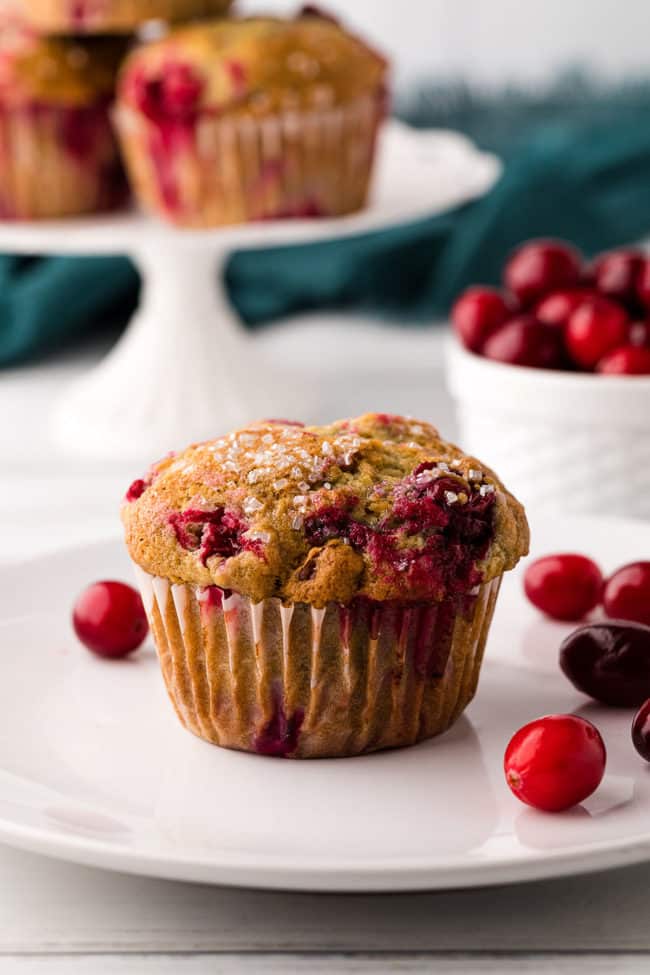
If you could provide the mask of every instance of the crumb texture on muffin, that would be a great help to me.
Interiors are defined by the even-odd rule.
[[[358,596],[373,600],[436,601],[475,592],[478,586],[511,569],[528,549],[528,528],[523,508],[487,467],[440,437],[436,429],[423,421],[384,414],[369,414],[321,427],[307,427],[287,421],[266,420],[213,441],[196,444],[153,465],[147,475],[130,486],[121,510],[131,558],[149,574],[200,587],[217,586],[249,597],[256,602],[269,597],[321,607],[331,602],[346,604]]]
[[[323,109],[350,102],[383,86],[387,69],[386,61],[356,38],[328,19],[312,16],[303,16],[290,20],[260,18],[216,20],[178,28],[161,40],[141,46],[132,53],[124,66],[120,88],[121,100],[153,121],[175,121],[202,113],[243,113],[262,117],[273,112],[310,108]]]

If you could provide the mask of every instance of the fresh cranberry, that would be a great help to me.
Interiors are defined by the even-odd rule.
[[[650,696],[650,628],[638,623],[614,621],[598,621],[581,627],[568,636],[561,645],[559,659],[560,667],[564,674],[579,691],[605,704],[617,707],[636,707]]]
[[[551,240],[534,240],[526,243],[516,250],[507,262],[504,272],[504,280],[506,287],[518,300],[523,307],[529,307],[550,292],[562,289],[569,289],[579,285],[581,278],[581,257],[577,250],[564,242]]]
[[[597,564],[587,557],[576,554],[556,554],[539,558],[527,567],[524,579],[524,587],[526,595],[531,603],[547,615],[555,619],[565,621],[575,621],[581,619],[599,603],[603,584],[603,577]]]
[[[639,251],[622,249],[603,254],[596,259],[591,269],[591,276],[595,286],[600,293],[612,299],[634,306],[637,300],[637,282],[643,263],[643,256]]]
[[[553,292],[541,300],[536,307],[534,313],[536,319],[546,325],[564,329],[572,313],[585,298],[588,292],[581,290],[574,289]]]
[[[621,307],[608,299],[598,296],[592,296],[584,300],[570,316],[565,332],[566,345],[570,355],[577,364],[587,369],[593,369],[601,359],[618,347],[626,343],[628,335],[628,316]]]
[[[539,323],[531,315],[522,315],[501,326],[485,343],[482,355],[493,360],[514,365],[542,368],[557,368],[561,366],[563,355],[562,339],[557,329]]]
[[[604,374],[619,375],[650,375],[650,348],[630,344],[618,348],[608,354],[598,363],[597,372]]]
[[[650,347],[650,322],[646,321],[636,321],[631,324],[629,328],[629,341],[632,345],[644,347]]]
[[[641,706],[634,717],[631,731],[633,744],[639,755],[650,763],[650,697]]]
[[[619,569],[606,581],[603,593],[603,605],[606,613],[610,618],[630,620],[645,624],[650,626],[650,562],[640,561],[626,565]]]
[[[650,309],[650,259],[645,259],[642,263],[638,273],[637,284],[637,295],[642,304],[646,309]]]
[[[148,625],[140,594],[131,586],[115,581],[101,581],[90,586],[80,594],[74,606],[72,619],[75,632],[82,643],[96,655],[112,658],[123,657],[137,649],[143,642],[148,632]]]
[[[466,290],[455,303],[450,314],[455,330],[465,347],[475,352],[480,352],[485,342],[509,317],[511,311],[503,295],[495,289],[484,287],[473,287]]]
[[[574,715],[550,715],[538,719],[522,727],[509,742],[504,756],[504,769],[508,785],[516,797],[535,808],[550,812],[562,811],[582,802],[594,792],[603,778],[606,762],[606,749],[600,733],[589,721]]]

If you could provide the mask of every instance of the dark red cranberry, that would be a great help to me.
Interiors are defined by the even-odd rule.
[[[650,375],[650,348],[630,344],[619,347],[600,360],[597,367],[597,372],[604,374],[617,375]]]
[[[539,558],[528,566],[524,578],[524,587],[526,595],[533,605],[552,618],[564,621],[579,621],[599,603],[603,584],[603,577],[597,564],[587,557],[577,554],[555,554]]]
[[[464,346],[474,352],[480,352],[485,342],[510,316],[511,311],[503,295],[495,289],[484,287],[473,287],[466,290],[456,301],[451,312],[452,323],[456,332]]]
[[[546,325],[561,329],[565,327],[572,313],[585,298],[588,292],[584,290],[573,289],[553,292],[541,300],[536,307],[534,314],[536,319]]]
[[[298,708],[288,717],[279,693],[274,693],[273,712],[270,719],[255,739],[254,746],[257,753],[268,756],[285,758],[291,756],[296,750],[304,717],[304,712],[303,708]]]
[[[529,307],[546,295],[553,291],[574,288],[580,284],[581,276],[581,257],[578,251],[567,243],[551,240],[534,240],[526,243],[516,250],[507,262],[504,272],[504,282],[506,287],[518,300],[523,307]]]
[[[518,730],[507,746],[504,759],[504,769],[507,783],[515,796],[523,802],[538,809],[550,812],[558,812],[579,804],[591,795],[602,781],[606,764],[606,749],[600,733],[589,721],[574,715],[549,715],[531,722]]]
[[[632,620],[643,624],[650,625],[650,562],[640,561],[626,565],[619,569],[606,581],[603,593],[603,606],[608,616],[615,619]]]
[[[642,263],[638,273],[637,284],[637,294],[640,301],[646,309],[650,309],[650,259],[646,258]]]
[[[583,693],[607,705],[622,707],[636,707],[650,696],[650,628],[637,623],[613,621],[599,621],[581,627],[568,636],[561,646],[559,660],[561,669],[574,686]]]
[[[598,296],[592,296],[584,300],[575,310],[570,317],[565,332],[566,346],[571,357],[578,365],[586,369],[593,369],[604,356],[627,342],[629,322],[626,312],[618,305],[608,299]]]
[[[77,637],[89,650],[100,656],[112,658],[124,657],[137,649],[143,642],[148,632],[148,624],[140,595],[133,587],[117,581],[102,581],[89,586],[78,598],[74,606],[72,620]]]
[[[483,355],[492,360],[515,365],[549,369],[561,367],[563,357],[563,348],[561,336],[556,328],[550,327],[537,322],[533,316],[523,315],[513,319],[502,326],[484,343]]]
[[[633,720],[631,732],[633,744],[639,755],[650,763],[650,698],[641,705]]]
[[[622,249],[600,255],[594,262],[591,269],[591,277],[596,288],[602,295],[625,304],[634,306],[637,301],[637,287],[638,279],[643,263],[643,256],[639,251]]]

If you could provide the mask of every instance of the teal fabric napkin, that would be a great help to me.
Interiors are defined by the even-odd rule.
[[[455,295],[470,282],[497,282],[505,255],[520,241],[531,236],[552,235],[571,239],[588,255],[650,234],[650,82],[604,91],[573,77],[539,99],[512,91],[487,100],[458,86],[435,86],[416,95],[400,114],[417,125],[440,125],[464,131],[483,147],[499,152],[505,163],[502,178],[485,198],[448,213],[401,228],[348,240],[234,254],[226,273],[232,300],[246,324],[253,326],[293,313],[318,308],[366,311],[426,323],[446,312]],[[138,277],[127,258],[23,258],[0,256],[0,365],[24,361],[51,351],[108,321],[125,320],[137,299]]]

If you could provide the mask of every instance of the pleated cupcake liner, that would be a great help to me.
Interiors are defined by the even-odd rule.
[[[239,118],[202,115],[194,125],[156,124],[126,104],[117,105],[115,120],[132,183],[143,208],[180,225],[206,227],[277,218],[336,216],[360,210],[366,203],[374,159],[377,134],[385,113],[385,95],[377,93],[344,106],[308,111],[290,111],[258,119],[250,115]]]
[[[333,603],[320,610],[302,603],[285,605],[275,597],[256,603],[239,594],[225,590],[174,584],[163,578],[151,576],[136,566],[136,572],[169,696],[182,725],[202,739],[224,747],[275,756],[299,758],[340,757],[413,744],[443,732],[453,724],[474,696],[501,576],[480,587],[475,595],[440,603],[397,605],[358,599],[347,608]]]
[[[0,218],[5,219],[30,219],[63,217],[108,210],[124,202],[127,191],[116,142],[112,130],[107,105],[102,104],[79,108],[39,104],[0,107]]]

